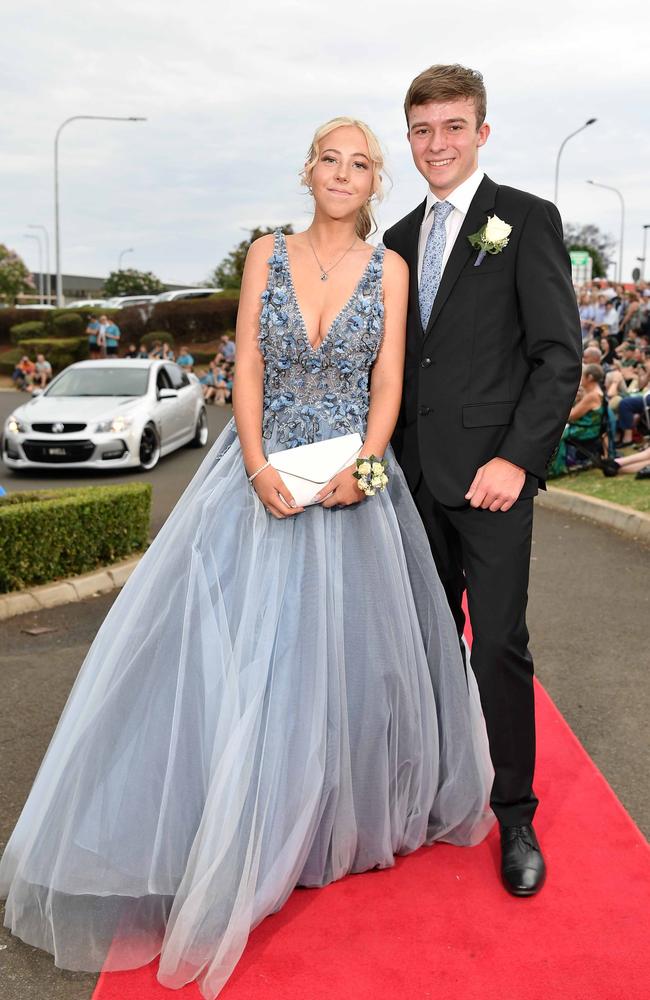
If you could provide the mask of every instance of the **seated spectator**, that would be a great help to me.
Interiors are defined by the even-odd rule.
[[[194,359],[189,352],[186,346],[181,346],[179,354],[176,360],[178,365],[188,371],[193,371]]]
[[[227,363],[231,363],[235,361],[236,347],[235,340],[228,337],[224,337],[225,342],[222,348],[222,352],[224,359]]]
[[[603,421],[606,410],[606,401],[603,389],[604,375],[602,367],[596,364],[589,364],[584,367],[578,392],[557,450],[549,465],[548,471],[549,479],[569,472],[569,465],[574,463],[568,450],[572,439],[581,443],[589,442],[589,451],[600,452],[600,440],[602,433]]]
[[[35,366],[35,371],[32,380],[32,388],[44,388],[51,379],[53,373],[51,363],[46,360],[43,354],[37,354]]]
[[[171,346],[167,341],[163,341],[162,345],[161,354],[160,356],[162,360],[169,361],[175,361],[175,354]]]
[[[582,361],[583,359],[583,365],[594,364],[600,364],[602,356],[601,348],[597,346],[586,346],[583,351]]]
[[[137,348],[135,344],[131,343],[128,348],[125,357],[129,359],[136,359],[140,356]]]
[[[151,347],[148,357],[161,359],[163,350],[161,341],[156,340]]]
[[[106,357],[114,357],[118,355],[119,345],[121,333],[119,328],[115,322],[111,320],[107,324],[105,328],[106,350]]]
[[[16,389],[29,391],[35,371],[35,364],[30,360],[28,356],[23,356],[15,367],[11,377],[14,382]]]
[[[100,321],[95,317],[91,317],[86,328],[86,333],[88,336],[88,348],[90,358],[97,359],[100,355],[100,349],[98,341],[98,337],[100,332]]]
[[[636,479],[650,479],[650,446],[631,455],[614,458],[602,458],[594,463],[599,466],[606,477],[613,477],[620,474],[634,474]]]
[[[583,342],[590,336],[593,324],[595,313],[594,307],[589,293],[583,292],[579,298],[579,311],[582,333]]]
[[[650,406],[650,359],[646,359],[643,364],[638,366],[635,370],[636,374],[636,391],[621,398],[618,409],[618,425],[621,432],[620,446],[623,447],[633,442],[635,420],[638,416],[645,415],[645,408]]]
[[[143,341],[139,346],[137,357],[141,359],[148,359],[150,356],[146,345]]]

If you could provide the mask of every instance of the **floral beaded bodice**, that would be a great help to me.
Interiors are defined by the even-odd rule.
[[[318,347],[312,347],[294,290],[284,234],[279,229],[275,234],[273,254],[270,259],[267,286],[262,295],[259,341],[265,364],[263,435],[290,448],[310,443],[334,431],[338,433],[364,432],[368,413],[370,370],[378,352],[383,331],[383,313],[382,279],[384,248],[382,244],[376,247],[353,293],[336,317]]]

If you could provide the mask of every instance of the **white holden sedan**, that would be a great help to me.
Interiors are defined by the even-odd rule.
[[[208,439],[207,415],[201,387],[197,378],[174,363],[157,360],[103,359],[81,362],[71,365],[54,378],[47,388],[13,411],[5,423],[3,439],[3,460],[8,467],[15,470],[53,467],[109,469],[135,466],[147,471],[155,467],[160,457],[186,444],[204,448]]]

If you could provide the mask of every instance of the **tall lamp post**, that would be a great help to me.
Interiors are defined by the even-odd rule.
[[[122,259],[127,253],[134,252],[134,248],[128,248],[121,251],[118,257],[118,271],[121,271],[122,267]]]
[[[38,246],[39,276],[38,284],[39,304],[43,304],[44,281],[43,270],[43,251],[41,239],[40,237],[34,234],[23,234],[24,238],[35,240]]]
[[[44,225],[28,224],[27,228],[40,230],[44,233],[45,249],[45,267],[46,271],[45,292],[46,302],[51,305],[51,272],[50,253],[49,234],[47,229]]]
[[[591,180],[587,180],[587,183],[596,186],[612,191],[619,197],[621,206],[621,222],[619,248],[618,273],[617,282],[622,283],[623,254],[624,242],[625,210],[625,205],[622,193],[615,187]]]
[[[641,260],[641,280],[645,280],[645,268],[647,245],[647,233],[650,228],[650,224],[644,224],[642,228],[643,228],[643,248]]]
[[[558,151],[556,160],[555,173],[554,202],[557,206],[558,199],[559,175],[560,160],[564,147],[569,140],[583,130],[597,121],[597,118],[590,118],[578,129],[567,136],[562,142]]]
[[[82,120],[120,121],[125,122],[146,121],[146,118],[131,116],[127,117],[96,115],[76,115],[65,120],[58,128],[55,136],[54,149],[54,184],[55,206],[55,247],[56,269],[56,303],[59,308],[63,305],[63,296],[61,266],[60,241],[59,192],[58,161],[58,146],[60,134],[64,127],[72,121]]]

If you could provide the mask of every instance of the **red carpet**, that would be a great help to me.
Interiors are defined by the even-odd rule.
[[[393,869],[352,876],[321,890],[296,890],[281,912],[265,920],[252,934],[246,950],[219,1000],[538,1000],[649,1000],[650,856],[647,843],[541,687],[537,686],[539,746],[536,789],[542,803],[535,825],[545,850],[549,871],[548,884],[537,898],[518,900],[508,896],[498,882],[498,836],[494,831],[485,843],[471,850],[437,845],[398,860]],[[154,964],[135,972],[101,974],[92,1000],[201,1000],[195,985],[174,992],[157,985]]]

